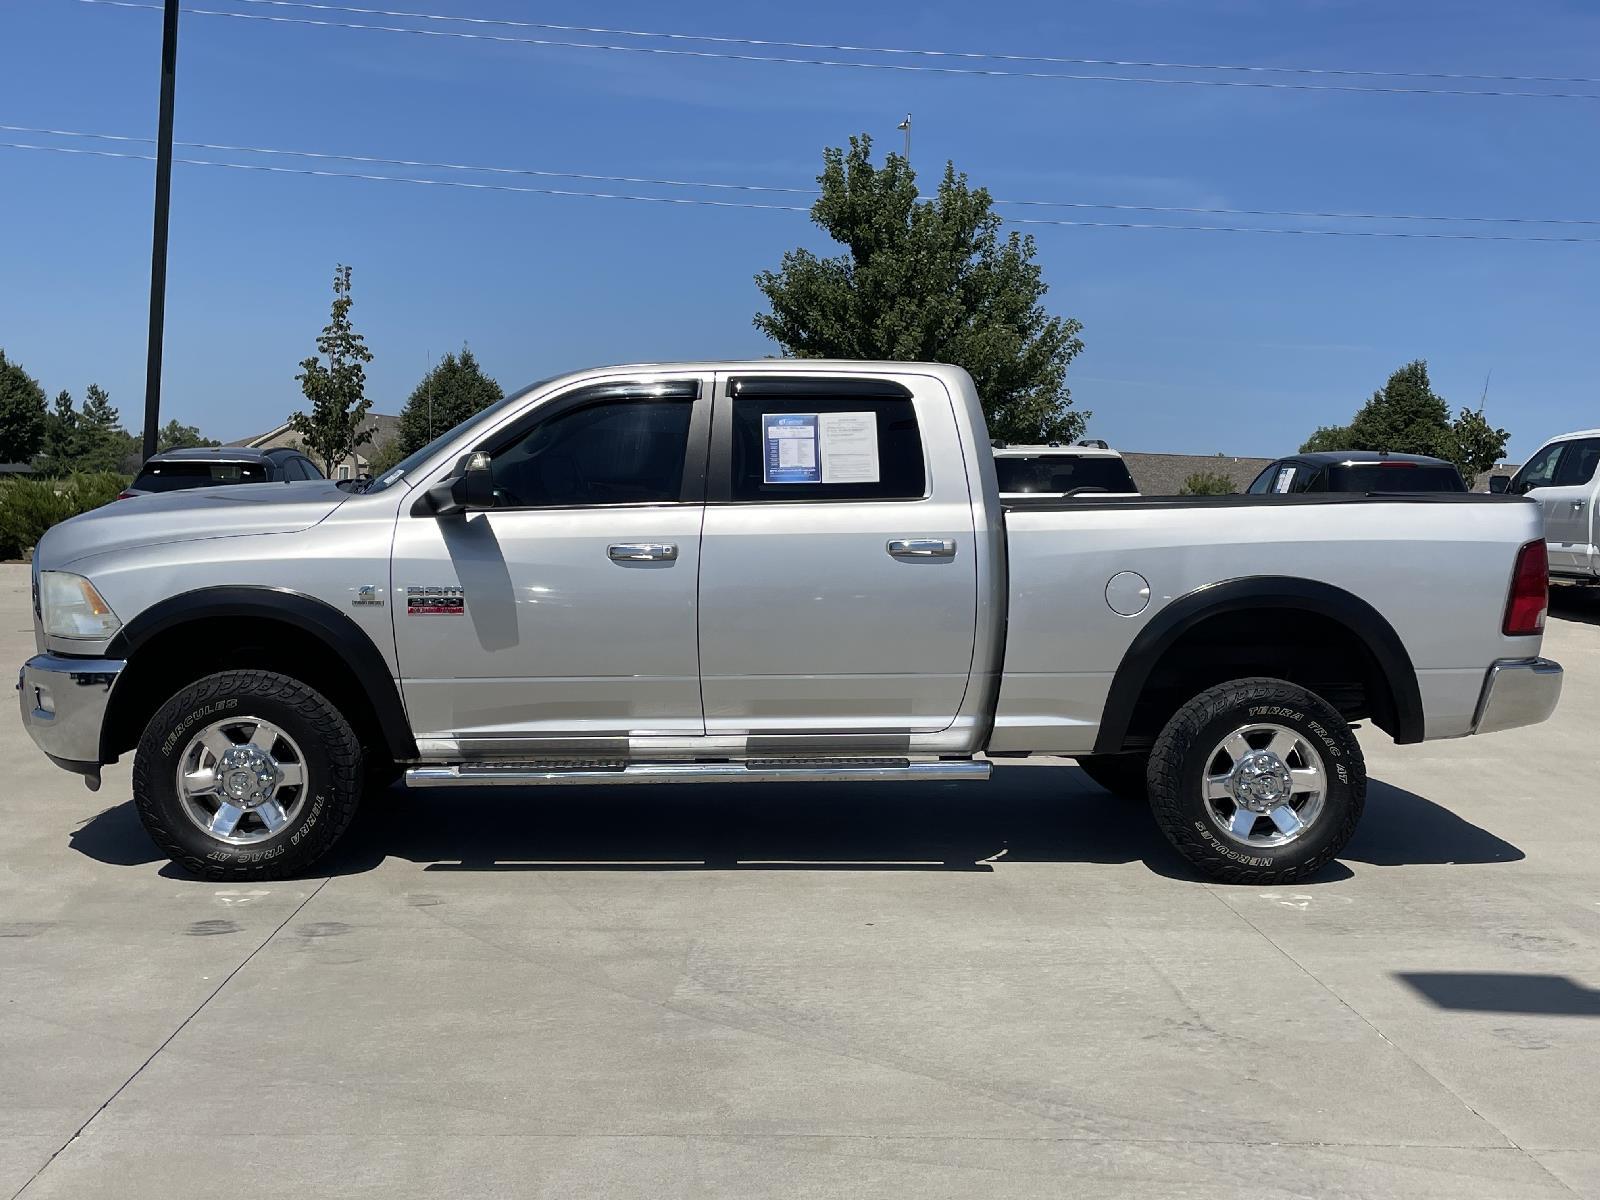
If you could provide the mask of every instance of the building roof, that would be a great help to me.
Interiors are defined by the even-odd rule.
[[[1189,476],[1199,473],[1216,473],[1226,475],[1241,494],[1256,476],[1276,459],[1214,455],[1147,453],[1123,451],[1122,457],[1141,493],[1145,495],[1177,495]]]
[[[363,429],[372,429],[373,438],[363,445],[362,449],[380,447],[398,435],[400,419],[397,415],[369,412]],[[258,447],[290,432],[290,424],[286,421],[262,433],[226,443],[230,447]]]

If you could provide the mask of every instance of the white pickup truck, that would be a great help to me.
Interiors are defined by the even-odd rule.
[[[1352,724],[1367,721],[1404,744],[1541,722],[1557,704],[1562,669],[1539,656],[1547,590],[1539,507],[1521,498],[1463,494],[1089,497],[1001,503],[978,395],[960,368],[903,363],[759,361],[613,367],[537,383],[449,431],[355,495],[327,483],[266,484],[136,497],[58,525],[41,540],[33,562],[37,653],[19,674],[22,719],[41,749],[97,787],[100,767],[134,751],[133,798],[151,836],[174,861],[213,879],[302,873],[336,842],[371,783],[402,775],[412,788],[589,784],[980,779],[1000,756],[1071,755],[1114,790],[1147,795],[1165,835],[1200,869],[1225,881],[1284,882],[1317,870],[1346,844],[1364,808],[1366,773]]]

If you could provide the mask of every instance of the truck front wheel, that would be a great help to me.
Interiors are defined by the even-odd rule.
[[[290,877],[306,870],[330,849],[352,819],[362,792],[362,756],[359,740],[341,714],[319,692],[285,675],[259,670],[235,670],[209,675],[184,687],[161,707],[147,725],[136,752],[132,783],[137,810],[149,835],[172,860],[198,876],[214,879],[270,879]]]
[[[1153,812],[1163,832],[1184,857],[1211,877],[1232,883],[1277,884],[1298,880],[1320,869],[1345,847],[1365,807],[1366,771],[1358,742],[1339,713],[1314,693],[1283,680],[1250,677],[1209,688],[1181,707],[1166,725],[1153,747],[1148,777]]]

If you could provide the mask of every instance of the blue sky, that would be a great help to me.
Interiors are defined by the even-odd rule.
[[[179,51],[178,139],[581,172],[795,186],[813,183],[822,147],[870,130],[886,150],[905,111],[914,113],[913,160],[927,183],[948,158],[999,197],[1133,204],[1600,218],[1600,102],[1304,92],[967,77],[673,58],[315,28],[185,14]],[[357,322],[376,354],[368,385],[377,410],[395,412],[433,356],[467,343],[507,388],[567,368],[625,360],[762,355],[773,349],[750,324],[761,300],[751,277],[795,244],[830,248],[804,215],[471,191],[175,167],[164,411],[224,439],[271,427],[300,401],[294,373],[326,317],[333,264],[353,264]],[[1454,403],[1475,403],[1490,371],[1489,417],[1512,430],[1514,457],[1554,432],[1600,424],[1600,245],[1406,240],[1040,227],[1035,231],[1052,309],[1083,320],[1087,347],[1069,374],[1076,405],[1094,411],[1090,432],[1130,449],[1267,455],[1294,449],[1314,425],[1342,421],[1401,362],[1427,357],[1437,388]],[[1568,76],[1600,76],[1600,11],[1581,0],[1510,5],[1474,0],[1088,0],[1070,5],[641,3],[621,0],[329,0],[365,7],[780,39],[1113,58]],[[135,425],[142,400],[152,164],[0,149],[0,345],[53,391],[101,382]],[[155,131],[159,15],[68,0],[0,0],[0,123],[150,136]],[[1522,227],[1519,232],[1600,236],[1600,227]],[[0,141],[96,144],[1,133]],[[1504,85],[1600,93],[1600,86]],[[195,7],[263,12],[232,0]]]

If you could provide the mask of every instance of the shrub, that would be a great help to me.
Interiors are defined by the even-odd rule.
[[[80,474],[58,480],[13,479],[0,482],[0,559],[20,558],[33,548],[48,529],[59,522],[112,501],[128,482],[128,477],[109,473]]]
[[[1226,495],[1235,493],[1237,489],[1229,476],[1220,472],[1201,471],[1188,475],[1180,490],[1180,495]]]

